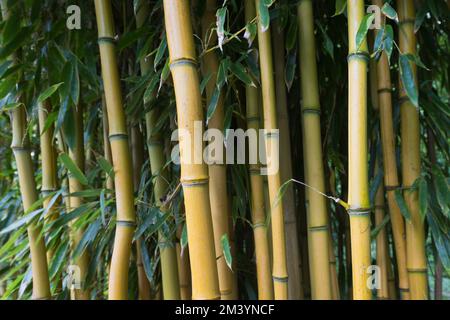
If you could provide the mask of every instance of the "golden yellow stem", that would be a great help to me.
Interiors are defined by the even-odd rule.
[[[279,139],[276,109],[276,102],[273,63],[270,30],[270,26],[265,32],[262,28],[261,21],[258,21],[258,37],[263,100],[265,139],[267,158],[277,161],[279,158]],[[273,249],[273,268],[274,298],[278,300],[284,300],[288,298],[288,279],[286,255],[286,247],[284,221],[283,205],[282,201],[278,201],[277,197],[281,184],[281,179],[279,169],[275,172],[268,172],[268,183],[269,191]],[[255,0],[255,7],[258,7],[260,0]],[[274,153],[270,154],[272,150]]]
[[[406,247],[407,267],[410,289],[410,295],[411,299],[416,300],[428,299],[427,268],[427,261],[425,249],[425,236],[424,225],[419,211],[418,194],[417,190],[410,189],[414,183],[420,176],[421,167],[420,150],[420,134],[419,111],[408,98],[401,82],[400,84],[401,124],[401,153],[403,188],[407,189],[404,193],[405,200],[411,215],[411,220],[406,222]],[[399,17],[399,46],[402,53],[416,55],[416,39],[414,31],[415,13],[414,1],[410,0],[397,0],[397,9]],[[414,63],[412,67],[414,78],[417,87],[417,69]]]
[[[219,286],[222,300],[230,300],[237,299],[237,293],[234,289],[233,283],[236,276],[227,264],[223,253],[221,241],[222,236],[225,235],[231,240],[229,222],[231,215],[228,197],[226,178],[226,165],[213,163],[208,166],[210,180],[209,191],[214,232],[214,238],[219,281]],[[211,79],[206,86],[207,106],[213,96],[216,85],[215,78],[216,80],[219,67],[219,62],[217,56],[216,51],[211,51],[202,56],[202,72],[204,77],[211,76]],[[203,39],[209,39],[210,46],[214,46],[217,42],[217,34],[213,29],[216,25],[216,14],[217,5],[216,0],[207,0],[204,13],[201,21],[202,29]],[[224,94],[222,89],[216,107],[216,108],[208,123],[208,129],[216,129],[223,132],[224,126]]]
[[[366,38],[358,49],[356,41],[356,35],[365,13],[363,0],[351,0],[347,1],[349,50],[348,63],[349,86],[348,103],[348,124],[349,168],[348,187],[349,193],[348,198],[350,221],[352,268],[353,290],[353,300],[371,300],[371,292],[367,284],[368,273],[367,269],[370,265],[370,208],[368,186],[367,149],[367,71],[369,55]]]
[[[110,0],[95,0],[95,6],[97,21],[103,82],[105,91],[106,104],[108,115],[109,133],[115,177],[115,185],[117,216],[115,239],[110,271],[109,284],[109,299],[128,299],[128,273],[130,257],[131,245],[135,227],[135,216],[132,174],[132,166],[127,133],[125,114],[123,108],[119,74],[117,64],[114,40],[115,36],[111,4]]]
[[[317,75],[316,52],[314,34],[314,26],[312,2],[309,0],[299,2],[297,14],[299,29],[299,59],[301,75],[302,98],[304,164],[306,183],[321,192],[325,192],[325,179],[323,163],[320,122],[320,102]],[[331,277],[329,258],[329,230],[326,198],[309,188],[305,191],[307,206],[308,241],[311,284],[311,299],[332,299]]]
[[[201,100],[196,58],[190,14],[189,1],[181,0],[164,0],[165,25],[170,57],[170,64],[176,99],[178,128],[183,130],[192,138],[188,140],[184,133],[180,132],[181,183],[183,187],[191,269],[192,277],[192,299],[216,299],[220,297],[214,240],[208,185],[209,181],[207,165],[202,160],[203,143],[194,143],[194,127],[196,121],[203,121],[203,112]],[[192,156],[200,154],[200,164],[187,158],[188,152]]]

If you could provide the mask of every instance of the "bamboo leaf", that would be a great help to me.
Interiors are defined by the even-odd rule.
[[[244,66],[238,62],[234,63],[231,63],[229,66],[230,71],[235,75],[243,82],[247,85],[252,85],[250,86],[256,87],[252,80],[250,76],[247,72]]]
[[[385,29],[384,27],[385,32],[384,45],[384,49],[387,55],[389,62],[393,51],[394,35],[393,29],[391,25],[385,25]]]
[[[164,32],[162,39],[155,56],[154,65],[155,71],[156,69],[156,68],[159,64],[164,56],[164,55],[167,50],[167,40]]]
[[[216,27],[217,25],[216,31],[218,39],[218,44],[221,51],[223,51],[223,43],[225,39],[225,24],[227,12],[227,8],[226,6],[218,9],[216,13]]]
[[[38,100],[37,98],[38,103],[40,103],[47,99],[54,94],[63,83],[64,82],[60,82],[60,83],[55,84],[46,89],[46,90],[39,95]]]
[[[336,0],[335,3],[335,12],[333,16],[334,17],[339,15],[343,13],[344,13],[345,10],[347,6],[347,0]]]
[[[387,224],[390,220],[390,215],[385,215],[383,219],[380,224],[375,227],[371,232],[371,237],[372,239],[377,237],[379,233]]]
[[[213,94],[208,105],[207,111],[206,124],[207,126],[209,121],[213,115],[216,109],[220,95],[220,89],[219,89],[216,87],[213,92]]]
[[[244,38],[246,39],[248,43],[248,47],[252,47],[251,46],[256,36],[257,32],[257,26],[253,23],[247,23],[245,29],[246,27],[246,30],[244,34]]]
[[[30,35],[33,29],[29,26],[25,26],[27,27],[22,27],[18,33],[14,36],[14,38],[9,41],[0,48],[0,60],[3,60],[9,56],[13,53],[18,49],[23,46],[26,41],[30,39]],[[17,23],[17,20],[13,22]]]
[[[403,86],[409,98],[414,105],[418,108],[419,107],[418,98],[419,100],[418,93],[418,89],[415,82],[413,71],[411,67],[409,58],[406,55],[402,54],[400,56],[400,73]]]
[[[383,5],[383,6],[381,10],[387,17],[394,21],[398,22],[398,17],[397,13],[393,7],[387,2]]]
[[[112,179],[114,179],[114,169],[111,163],[103,157],[101,155],[98,159],[98,163],[103,170],[106,174],[108,176]]]
[[[270,18],[269,9],[267,3],[269,1],[265,0],[259,0],[258,11],[259,19],[261,30],[262,32],[266,32],[268,29],[270,25]]]
[[[372,12],[371,14],[365,15],[361,22],[356,35],[356,47],[358,51],[362,44],[365,41],[367,33],[375,17],[375,16]]]
[[[403,197],[402,193],[400,189],[396,189],[394,192],[394,196],[398,206],[402,214],[406,220],[410,221],[411,217],[409,210]]]
[[[221,242],[223,254],[228,267],[229,267],[230,270],[232,270],[232,261],[231,248],[227,234],[223,234],[221,238]]]
[[[73,161],[66,153],[60,153],[59,158],[62,162],[67,170],[82,184],[84,185],[88,185],[88,181],[86,177],[83,173]]]
[[[182,254],[188,243],[187,231],[187,227],[186,222],[183,226],[183,227],[180,240],[181,248],[181,254]]]
[[[151,281],[152,281],[153,275],[153,271],[151,261],[148,253],[148,249],[145,243],[145,241],[140,241],[141,253],[142,257],[142,261],[144,268],[144,270],[148,280]]]
[[[92,243],[101,227],[101,221],[102,220],[98,219],[93,222],[93,223],[89,224],[88,228],[87,228],[78,244],[73,253],[72,256],[75,259],[81,255],[86,249],[89,244]]]

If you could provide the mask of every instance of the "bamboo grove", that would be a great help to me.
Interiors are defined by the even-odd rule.
[[[290,300],[450,299],[449,123],[450,119],[450,0],[333,0],[165,0],[23,1],[1,0],[0,48],[0,299],[72,300],[237,300]]]

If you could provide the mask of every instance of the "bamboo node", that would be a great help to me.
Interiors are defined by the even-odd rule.
[[[274,281],[279,282],[286,283],[288,282],[288,278],[287,276],[285,277],[279,277],[272,275],[273,282]]]
[[[388,191],[394,191],[400,189],[400,186],[398,185],[395,185],[391,186],[385,186],[385,190]]]
[[[371,213],[372,209],[373,208],[349,208],[347,211],[350,217],[351,216],[367,216]]]
[[[264,223],[256,223],[252,225],[252,228],[255,229],[263,227],[266,227],[266,224]]]
[[[392,93],[392,88],[391,88],[385,87],[387,88],[380,88],[376,91],[380,94],[383,93]]]
[[[117,37],[103,36],[102,37],[98,37],[97,41],[98,41],[99,44],[103,43],[101,42],[108,43],[115,45],[117,41]]]
[[[301,109],[301,111],[303,114],[307,113],[319,115],[319,116],[321,115],[321,111],[320,108],[316,107],[317,108],[311,107],[305,107]]]
[[[401,26],[405,24],[415,24],[415,19],[403,19],[405,20],[400,20],[399,23],[400,27]]]
[[[356,52],[350,53],[347,58],[347,61],[350,62],[350,60],[354,58],[357,59],[361,59],[367,62],[371,61],[370,60],[370,56],[368,52],[362,51],[358,51]]]
[[[125,227],[136,228],[137,225],[136,222],[127,220],[116,220],[116,225],[118,226]]]
[[[15,152],[29,152],[31,149],[29,147],[21,146],[12,146],[11,149]]]
[[[209,180],[209,176],[208,178],[195,179],[189,180],[185,180],[181,181],[183,188],[186,187],[194,187],[203,185],[208,184]]]
[[[246,118],[247,122],[258,121],[260,121],[260,116],[249,116]]]
[[[176,66],[183,65],[188,65],[192,66],[197,67],[197,63],[194,59],[190,58],[181,58],[174,60],[170,62],[169,66],[170,68],[171,69]]]
[[[115,134],[111,134],[110,133],[109,138],[110,142],[112,140],[126,140],[128,139],[128,135],[123,133],[119,133]]]
[[[308,227],[308,230],[313,232],[320,231],[328,231],[328,225],[324,225],[320,226],[314,226]]]

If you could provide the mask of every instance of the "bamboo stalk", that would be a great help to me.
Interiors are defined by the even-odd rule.
[[[402,299],[409,299],[409,285],[408,276],[406,268],[406,238],[404,220],[396,201],[394,193],[399,184],[396,160],[394,127],[393,123],[392,102],[392,89],[391,80],[388,57],[384,51],[377,62],[378,95],[380,119],[384,174],[384,183],[386,187],[387,199],[393,232],[395,249],[397,260],[397,268],[399,275],[399,286]],[[380,7],[383,5],[381,0],[376,0],[372,2]]]
[[[85,153],[83,137],[83,110],[81,106],[77,106],[77,110],[68,111],[74,113],[75,141],[75,145],[68,148],[69,156],[72,160],[83,173],[85,170]],[[90,298],[89,289],[84,290],[86,274],[87,275],[89,260],[88,252],[86,250],[78,257],[72,260],[72,264],[78,267],[80,271],[81,289],[76,288],[71,291],[71,298],[75,300],[87,300]],[[72,251],[75,250],[83,236],[84,231],[81,229],[74,229],[72,222],[70,233]],[[83,186],[77,178],[71,175],[68,175],[68,181],[69,193],[75,193],[83,190]],[[83,202],[83,198],[69,195],[68,200],[68,210],[71,211],[81,206]]]
[[[138,194],[141,176],[141,171],[144,161],[144,145],[142,133],[141,133],[139,128],[139,124],[135,124],[131,130],[131,145],[133,168],[133,177],[134,191]],[[150,300],[150,290],[151,292],[150,283],[145,272],[142,260],[141,245],[141,241],[144,241],[140,238],[136,240],[136,262],[138,278],[138,296],[139,300]]]
[[[376,261],[380,271],[379,278],[380,282],[380,286],[377,290],[377,295],[378,299],[389,299],[388,276],[388,261],[387,256],[389,255],[387,243],[387,236],[386,229],[384,226],[379,232],[376,238]],[[375,197],[375,227],[378,227],[382,222],[384,220],[385,214],[384,189],[381,183],[377,190]],[[380,170],[378,164],[376,168],[375,175]],[[379,165],[380,161],[377,161]]]
[[[214,233],[214,238],[221,300],[229,300],[237,299],[237,293],[233,285],[236,275],[228,266],[225,259],[222,248],[221,239],[223,235],[227,235],[228,239],[231,239],[230,233],[229,222],[231,215],[228,196],[226,178],[226,165],[218,163],[208,164],[208,170],[210,179],[209,190],[212,217]],[[217,43],[217,33],[212,29],[216,23],[216,14],[217,5],[216,0],[207,0],[201,22],[203,39],[209,39],[210,46],[215,46]],[[204,77],[211,75],[211,79],[216,79],[219,67],[219,63],[216,51],[211,51],[202,56],[202,72]],[[208,123],[208,129],[216,129],[223,132],[224,128],[224,92],[221,90],[216,108]],[[207,82],[206,88],[207,106],[212,99],[216,85],[215,81],[213,80]]]
[[[165,25],[169,51],[172,77],[175,90],[177,110],[178,127],[185,130],[191,139],[180,136],[181,182],[183,187],[186,218],[192,279],[192,299],[216,299],[220,297],[214,241],[208,185],[209,180],[207,167],[202,158],[203,143],[194,143],[194,131],[195,121],[203,121],[203,112],[202,108],[196,58],[190,14],[189,3],[183,0],[164,0]],[[193,156],[200,154],[200,163],[196,163],[187,157],[188,152]]]
[[[272,36],[275,67],[275,76],[276,98],[278,124],[280,131],[280,164],[281,184],[293,178],[292,168],[291,149],[289,122],[289,117],[287,107],[287,99],[285,81],[285,50],[284,35],[283,31],[275,20],[273,24]],[[297,214],[295,206],[294,190],[292,185],[289,185],[284,194],[283,198],[283,202],[286,236],[286,253],[288,273],[288,296],[290,300],[298,300],[304,298],[302,282],[302,276],[300,254],[297,224]]]
[[[278,125],[277,121],[275,87],[273,73],[273,65],[270,27],[264,31],[261,25],[261,21],[258,21],[258,36],[261,76],[261,80],[263,100],[265,140],[267,159],[278,160],[279,152],[278,146],[279,142]],[[284,221],[283,205],[282,201],[278,201],[277,197],[281,184],[281,179],[279,169],[274,173],[268,171],[268,182],[270,203],[270,207],[273,249],[273,268],[272,272],[274,285],[274,298],[277,300],[284,300],[288,298],[288,279],[286,255],[286,247]],[[260,0],[255,0],[255,8],[259,7]]]
[[[268,227],[266,219],[265,202],[264,180],[260,173],[260,164],[250,164],[249,169],[251,192],[251,211],[254,237],[257,275],[258,295],[258,300],[269,300],[273,299],[273,285],[271,276],[270,247],[268,236]],[[246,106],[247,130],[254,130],[259,133],[261,118],[259,108],[259,89],[250,85],[246,85]],[[247,24],[255,18],[256,12],[253,1],[245,1],[245,16]]]
[[[411,215],[411,220],[406,222],[406,255],[407,259],[406,263],[407,267],[410,289],[410,297],[414,300],[428,299],[427,268],[427,262],[425,248],[425,238],[424,225],[419,211],[418,194],[417,190],[410,189],[416,180],[420,175],[421,164],[420,155],[420,131],[419,114],[418,110],[412,103],[407,96],[402,84],[400,83],[401,136],[401,152],[403,188],[407,189],[404,193],[405,200]],[[414,33],[415,11],[414,2],[411,0],[398,0],[397,5],[399,20],[399,47],[402,53],[416,55],[416,38]],[[412,67],[414,79],[417,87],[417,71],[414,63]]]
[[[103,138],[104,156],[107,161],[111,164],[112,164],[112,160],[111,147],[108,136],[109,132],[108,118],[106,104],[106,100],[104,94],[102,94],[102,109],[103,115],[102,113],[103,131]],[[105,183],[106,188],[110,190],[114,190],[114,182],[110,174],[109,176],[109,173],[106,177],[106,185]]]
[[[111,4],[110,0],[95,0],[95,6],[97,21],[102,71],[102,75],[105,91],[106,105],[108,113],[109,133],[115,176],[114,180],[115,186],[117,214],[115,239],[110,271],[109,284],[109,300],[128,299],[128,272],[132,239],[135,227],[135,215],[132,176],[132,168],[125,117],[122,102],[122,97],[115,50],[114,40],[115,36]]]
[[[191,279],[189,261],[189,250],[188,245],[182,250],[181,246],[180,241],[177,241],[176,249],[177,251],[177,260],[179,280],[180,292],[180,296],[181,300],[191,300],[192,294]],[[177,232],[178,239],[181,239],[182,230],[181,225]]]
[[[162,206],[161,200],[167,195],[168,189],[168,173],[165,167],[166,161],[163,148],[163,140],[161,134],[155,130],[159,117],[159,108],[154,108],[145,115],[146,122],[147,144],[149,153],[151,172],[153,176],[156,176],[153,181],[155,201],[156,206],[163,212],[167,212],[168,208]],[[173,238],[166,238],[161,231],[158,234],[159,240],[160,258],[162,275],[163,293],[164,300],[176,300],[180,299],[180,291],[178,275],[178,269],[175,244]],[[136,18],[137,26],[140,27],[144,25],[149,9],[147,4],[142,3],[140,8],[136,14]],[[152,72],[151,59],[142,58],[140,62],[141,71],[142,75]]]
[[[52,192],[56,192],[58,187],[57,180],[57,174],[56,151],[53,142],[54,128],[53,124],[44,132],[45,123],[52,109],[51,103],[47,100],[40,104],[39,103],[38,114],[39,119],[40,139],[42,170],[42,182],[41,193],[45,196]],[[50,220],[54,220],[59,216],[59,212],[56,209],[56,205],[51,206],[51,198],[49,197],[44,200],[43,207],[48,212],[47,216]],[[47,260],[49,264],[52,259],[54,254],[54,249],[49,249],[47,252]]]
[[[314,26],[312,2],[309,0],[299,2],[297,14],[299,29],[300,69],[302,74],[301,80],[302,94],[303,141],[305,162],[304,161],[306,183],[321,192],[325,192],[325,179],[323,163],[320,122],[320,103],[318,87],[315,43],[314,34]],[[309,188],[306,190],[307,208],[307,215],[309,246],[309,258],[311,278],[312,299],[332,299],[332,294],[329,255],[329,230],[326,198]]]
[[[12,131],[12,137],[11,148],[15,158],[23,207],[25,213],[38,199],[38,197],[34,175],[34,171],[26,128],[27,123],[25,106],[23,104],[10,111],[10,115]],[[51,298],[45,243],[42,234],[42,227],[38,224],[32,221],[27,229],[29,241],[31,261],[33,288],[32,298],[38,300]],[[3,20],[7,20],[10,16],[7,0],[2,0],[0,2]],[[12,55],[13,60],[16,60],[16,56]]]
[[[353,300],[371,300],[371,292],[367,285],[367,269],[370,265],[370,208],[368,186],[367,147],[367,71],[369,56],[366,38],[357,49],[356,35],[364,15],[364,0],[350,0],[347,2],[348,24],[349,54],[348,59],[349,90],[348,97],[348,118],[349,174],[348,178],[349,184],[349,193],[348,198],[350,223],[352,267],[353,291]]]

